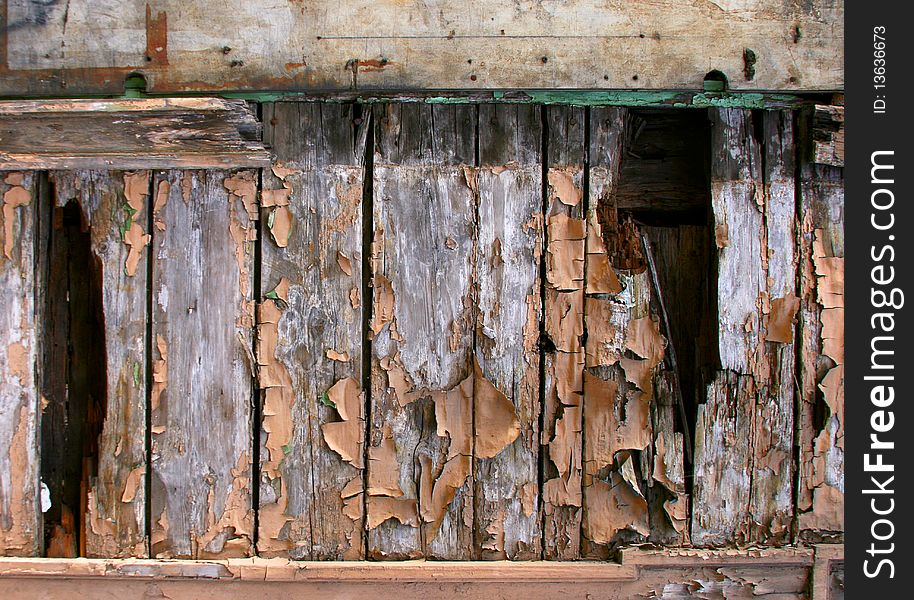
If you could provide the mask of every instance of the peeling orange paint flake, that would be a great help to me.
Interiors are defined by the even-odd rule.
[[[555,345],[559,352],[576,353],[581,351],[581,338],[584,332],[583,322],[584,294],[561,293],[547,288],[546,293],[546,305],[550,307],[545,316],[546,322],[546,331]]]
[[[385,496],[370,496],[367,501],[368,512],[366,525],[368,529],[375,529],[385,521],[392,518],[407,526],[414,527],[419,527],[419,518],[417,501],[413,499],[404,499]]]
[[[256,350],[256,357],[258,368],[258,385],[264,392],[262,427],[267,434],[266,446],[269,459],[262,462],[262,469],[272,480],[280,476],[279,467],[285,455],[285,448],[292,440],[292,407],[294,402],[291,378],[285,366],[277,359],[278,325],[282,315],[282,310],[277,301],[268,298],[258,308],[258,322]],[[277,288],[288,287],[281,281]]]
[[[474,393],[475,437],[475,455],[479,458],[493,458],[516,440],[520,432],[520,424],[516,414],[514,404],[494,385],[484,377],[478,363],[474,361]]]
[[[667,342],[660,332],[657,324],[650,316],[630,321],[626,331],[625,342],[626,349],[630,350],[642,358],[647,360],[652,369],[662,362]]]
[[[385,276],[377,273],[374,277],[374,304],[373,319],[371,325],[371,330],[375,335],[379,333],[385,325],[393,320],[395,299],[391,281]]]
[[[337,262],[341,270],[348,276],[352,276],[352,267],[351,260],[345,254],[338,250],[337,255]]]
[[[149,192],[150,173],[147,171],[138,171],[140,172],[124,173],[124,193],[127,203],[138,215],[142,212],[145,202],[145,198]]]
[[[327,349],[326,354],[327,358],[330,360],[342,362],[347,362],[351,359],[347,351],[342,353],[336,351],[332,349]]]
[[[766,340],[770,342],[775,342],[789,344],[793,342],[794,320],[796,314],[800,306],[800,299],[791,293],[784,297],[771,300],[768,319]]]
[[[16,342],[9,345],[7,349],[7,356],[9,373],[19,379],[20,386],[28,386],[32,385],[30,374],[28,349],[22,343]]]
[[[135,500],[137,491],[141,483],[146,470],[145,467],[137,467],[130,471],[126,479],[121,499],[121,502],[126,503],[130,503]]]
[[[583,288],[584,278],[585,224],[583,219],[573,219],[563,214],[556,214],[548,217],[547,223],[548,239],[546,263],[546,277],[551,288],[562,290],[577,290]]]
[[[151,235],[145,233],[145,232],[138,222],[134,220],[130,226],[124,237],[124,242],[129,248],[129,252],[125,264],[125,271],[128,276],[134,276],[136,272],[143,250],[151,241]]]
[[[165,338],[161,334],[156,334],[156,347],[160,357],[153,365],[153,383],[150,396],[151,411],[154,412],[159,408],[161,397],[167,386],[168,368],[168,350]]]
[[[12,256],[12,251],[14,244],[14,228],[16,208],[30,204],[31,200],[31,194],[24,188],[17,185],[7,190],[3,196],[3,205],[4,239],[4,255],[11,260]]]
[[[390,426],[385,424],[382,430],[381,444],[369,448],[368,457],[370,467],[368,471],[368,496],[379,496],[402,497],[404,493],[399,483],[399,465],[397,461],[395,444]]]
[[[165,222],[157,218],[159,213],[167,204],[171,188],[170,183],[166,180],[161,180],[157,188],[153,208],[153,218],[154,224],[157,230],[161,231],[165,231]]]
[[[645,536],[649,535],[648,509],[646,499],[619,473],[612,470],[608,482],[595,478],[592,484],[584,487],[584,507],[582,525],[583,535],[594,543],[603,544],[610,544],[620,530],[628,529]]]
[[[231,195],[241,199],[243,205],[249,219],[253,221],[258,219],[257,195],[257,183],[254,171],[241,171],[230,177],[226,177],[223,182],[223,186]]]
[[[268,188],[261,191],[262,204],[263,208],[290,206],[290,197],[293,190],[289,183],[285,183],[282,188],[270,190]]]
[[[623,291],[623,287],[615,271],[610,262],[603,239],[602,227],[597,218],[592,215],[587,224],[586,259],[586,281],[585,290],[587,294],[604,294],[615,295]]]
[[[332,450],[353,466],[360,469],[364,466],[363,447],[364,439],[363,435],[364,425],[364,397],[358,382],[350,376],[338,381],[327,392],[330,402],[333,403],[342,421],[322,424],[321,429],[325,441]]]
[[[586,364],[587,368],[605,365],[611,365],[619,361],[619,351],[616,340],[616,330],[612,323],[613,313],[612,301],[587,296],[585,303],[588,327],[585,347],[586,355]]]
[[[563,167],[561,168],[550,168],[547,175],[550,192],[550,201],[558,200],[567,206],[577,206],[581,201],[583,194],[583,190],[580,186],[575,184],[575,179],[581,179],[581,169],[572,167]]]
[[[270,232],[276,244],[281,248],[286,248],[290,237],[294,217],[290,209],[286,206],[279,206],[271,213],[270,222]]]

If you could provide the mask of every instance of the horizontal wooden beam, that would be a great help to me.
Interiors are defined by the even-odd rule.
[[[52,559],[0,558],[0,592],[6,598],[24,597],[40,589],[45,599],[70,598],[87,591],[98,597],[107,593],[133,597],[146,593],[149,597],[190,598],[201,592],[223,598],[248,598],[253,594],[281,598],[291,597],[326,598],[368,594],[377,599],[410,597],[447,598],[459,591],[467,598],[551,598],[560,594],[575,598],[591,595],[610,599],[638,597],[681,597],[679,593],[702,591],[732,597],[738,593],[779,593],[779,598],[811,598],[818,600],[837,598],[831,592],[840,582],[839,567],[843,566],[843,546],[740,550],[644,550],[636,548],[623,550],[621,563],[593,562],[441,562],[437,561],[371,562],[316,562],[253,558],[199,561],[123,559]],[[812,586],[815,569],[816,587]]]
[[[35,3],[30,0],[0,1],[0,96],[118,93],[127,74],[138,70],[146,76],[151,91],[168,94],[252,90],[419,90],[526,88],[653,89],[700,90],[707,72],[718,71],[727,77],[731,90],[837,90],[843,88],[843,0],[815,0],[788,4],[778,0],[663,0],[607,3],[578,0],[526,10],[511,2],[476,0],[470,8],[455,2],[430,10],[424,3],[382,0],[370,3],[341,0],[328,11],[322,3],[252,3],[241,0],[226,0],[219,11],[203,10],[203,2],[168,0],[105,0],[98,10],[98,0]]]
[[[269,166],[271,156],[260,140],[261,125],[243,100],[228,100],[216,98],[151,98],[147,99],[86,100],[41,100],[0,102],[0,169],[21,170],[76,169],[227,168]]]

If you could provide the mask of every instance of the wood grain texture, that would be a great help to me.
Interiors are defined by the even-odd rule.
[[[559,235],[559,223],[572,222],[581,230],[585,213],[583,199],[586,119],[584,108],[546,107],[546,125],[548,129],[547,161],[548,167],[544,227],[547,240],[545,259],[544,331],[551,344],[544,353],[544,399],[541,437],[543,464],[544,557],[548,560],[572,560],[580,557],[582,429],[584,349],[580,340],[583,333],[583,277],[584,239],[580,234],[564,242]],[[573,272],[578,281],[560,282],[559,271]],[[559,184],[571,189],[562,198],[559,194]]]
[[[269,154],[259,139],[260,125],[243,101],[215,99],[176,99],[69,100],[28,101],[0,103],[0,168],[39,169],[131,169],[168,168],[225,168],[247,166],[265,166],[269,164]]]
[[[480,558],[523,560],[539,559],[542,545],[539,475],[540,364],[538,339],[541,315],[540,264],[543,240],[542,216],[541,109],[534,106],[479,105],[479,166],[475,182],[478,194],[478,223],[476,260],[477,312],[475,328],[475,346],[482,374],[512,401],[520,422],[520,435],[506,450],[492,458],[476,458],[474,480],[476,553]]]
[[[138,246],[135,265],[130,261],[132,273],[128,273],[127,266],[133,247],[128,244],[127,232],[135,227],[141,236],[147,228],[150,209],[150,172],[69,171],[52,173],[55,194],[54,205],[60,209],[72,200],[77,203],[91,235],[91,255],[97,266],[93,269],[87,264],[73,266],[85,277],[94,269],[101,274],[101,315],[105,345],[105,370],[106,374],[103,422],[98,442],[97,469],[89,478],[85,532],[85,549],[87,557],[147,557],[145,512],[146,502],[146,446],[145,439],[147,399],[146,372],[146,303],[148,250]]]
[[[250,555],[252,534],[251,479],[252,443],[251,410],[254,361],[251,354],[253,318],[252,283],[253,244],[257,236],[242,199],[226,190],[230,174],[218,171],[161,173],[155,180],[156,197],[167,183],[167,198],[156,213],[153,245],[154,263],[152,289],[153,379],[151,410],[152,429],[151,526],[152,555],[200,558]]]
[[[756,542],[779,544],[790,540],[793,487],[792,481],[795,366],[794,317],[799,306],[796,294],[795,198],[792,114],[773,112],[756,116],[744,110],[712,110],[712,199],[718,255],[718,278],[719,352],[723,369],[710,384],[706,403],[699,406],[696,442],[692,539],[698,545],[742,544]]]
[[[475,197],[462,167],[475,163],[475,107],[459,106],[389,105],[375,110],[375,132],[373,278],[371,422],[368,470],[368,554],[375,558],[430,557],[445,559],[473,558],[473,487],[464,439],[440,429],[430,392],[451,390],[472,374],[474,245],[476,216]],[[463,422],[468,418],[465,402],[454,417]]]
[[[41,510],[39,505],[38,402],[37,381],[35,368],[39,347],[39,333],[36,329],[35,237],[37,226],[37,180],[33,174],[14,172],[0,172],[0,197],[2,201],[0,236],[0,300],[5,308],[0,312],[0,554],[8,556],[36,556],[42,546]]]
[[[254,5],[234,0],[217,14],[202,9],[201,3],[172,0],[104,1],[98,9],[85,0],[49,4],[23,0],[8,0],[5,23],[6,71],[0,81],[1,95],[113,94],[121,92],[125,75],[136,69],[145,73],[149,89],[155,93],[234,90],[495,89],[701,89],[704,76],[713,68],[725,73],[733,90],[833,90],[843,88],[843,1],[819,0],[787,4],[773,0],[734,1],[672,0],[602,4],[588,0],[577,0],[557,8],[537,7],[530,11],[522,2],[480,2],[471,12],[455,4],[430,12],[421,2],[340,2],[329,12],[319,3]],[[748,66],[743,56],[746,48],[753,50],[756,61]]]
[[[353,105],[278,103],[264,106],[265,138],[277,154],[276,170],[263,172],[263,222],[261,286],[263,294],[287,286],[278,299],[264,298],[263,304],[277,303],[281,312],[273,333],[266,332],[261,322],[260,350],[273,353],[272,357],[258,353],[264,402],[261,430],[261,474],[258,555],[317,560],[359,559],[363,557],[364,447],[365,432],[364,397],[356,396],[357,414],[346,414],[347,405],[328,406],[338,397],[328,390],[352,377],[354,393],[362,383],[362,235],[365,134],[369,123],[356,125]],[[270,234],[269,222],[276,227],[284,211],[291,212],[291,233],[286,236]],[[270,376],[275,363],[286,372],[288,378]],[[288,206],[265,206],[283,195]],[[344,452],[349,447],[357,449],[354,455]]]

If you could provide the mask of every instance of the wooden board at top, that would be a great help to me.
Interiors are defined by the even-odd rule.
[[[708,71],[721,70],[737,90],[835,90],[843,88],[844,3],[840,0],[785,3],[778,0],[672,0],[601,3],[585,0],[528,7],[525,3],[481,0],[469,8],[455,3],[431,9],[419,1],[337,2],[330,11],[322,2],[258,3],[230,0],[218,11],[206,10],[200,0],[74,0],[65,3],[34,0],[6,0],[6,29],[0,36],[0,96],[120,93],[126,74],[138,70],[146,75],[149,89],[157,93],[244,90],[318,90],[323,91],[473,89],[700,89]]]

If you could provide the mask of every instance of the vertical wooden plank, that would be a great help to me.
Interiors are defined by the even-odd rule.
[[[362,386],[362,199],[364,147],[367,124],[355,125],[354,105],[292,102],[264,105],[265,139],[278,157],[274,170],[263,172],[263,222],[261,288],[266,296],[261,299],[257,355],[263,400],[258,555],[317,560],[360,559],[364,552],[363,513],[365,415]]]
[[[590,168],[585,265],[587,295],[584,310],[586,369],[584,375],[582,556],[590,558],[608,558],[618,543],[646,541],[651,531],[650,512],[647,499],[652,467],[649,450],[653,440],[651,414],[655,409],[654,378],[664,360],[666,341],[660,331],[659,319],[651,312],[652,284],[643,252],[640,228],[628,216],[620,213],[615,197],[629,118],[626,109],[592,109],[590,123]]]
[[[542,203],[541,108],[524,105],[479,105],[479,144],[480,166],[475,177],[478,194],[478,250],[476,254],[476,277],[478,288],[478,311],[475,334],[475,344],[482,374],[513,402],[519,420],[520,434],[505,451],[491,458],[477,458],[475,463],[476,531],[476,553],[480,558],[526,560],[541,558],[541,521],[539,479],[539,433],[540,399],[539,328],[541,315],[540,264],[542,249]]]
[[[475,107],[402,104],[376,109],[374,188],[373,296],[370,446],[368,450],[368,554],[375,558],[430,557],[452,559],[473,559],[473,487],[471,475],[472,386],[471,357],[473,345],[473,258],[476,217],[475,198],[463,167],[475,164]]]
[[[58,210],[72,200],[77,203],[90,233],[90,258],[96,264],[74,264],[70,266],[76,278],[100,275],[100,281],[89,284],[100,286],[100,314],[97,332],[85,331],[89,323],[73,324],[72,335],[82,338],[101,336],[105,352],[104,398],[96,399],[103,406],[101,431],[98,440],[85,440],[97,449],[96,473],[89,473],[85,517],[85,555],[92,557],[147,557],[145,516],[146,426],[146,396],[147,242],[150,172],[67,171],[52,174]]]
[[[844,534],[844,319],[843,290],[844,254],[844,174],[842,168],[813,164],[810,129],[812,116],[809,112],[801,112],[798,119],[798,147],[800,167],[800,225],[798,235],[800,254],[800,278],[799,345],[800,349],[797,430],[799,446],[799,468],[797,503],[799,539],[811,542],[830,541]],[[884,258],[891,255],[886,249]]]
[[[754,114],[743,109],[712,110],[712,199],[718,255],[718,312],[720,321],[719,348],[722,370],[710,385],[706,403],[699,406],[696,432],[695,485],[692,534],[694,543],[703,546],[753,542],[780,543],[789,540],[793,490],[792,486],[794,399],[794,317],[799,307],[796,291],[795,215],[792,116],[787,113]]]
[[[256,230],[251,221],[256,215],[256,173],[248,171],[231,174],[218,170],[157,173],[152,294],[153,388],[151,392],[152,449],[151,506],[152,554],[157,557],[222,557],[250,555],[252,534],[251,485],[252,438],[251,415],[253,364],[251,337],[253,323],[252,260]]]
[[[584,207],[585,111],[581,108],[551,106],[546,108],[546,125],[548,129],[548,147],[547,196],[545,229],[547,237],[545,295],[544,299],[545,333],[550,343],[545,354],[543,429],[541,435],[543,463],[544,558],[552,560],[573,560],[580,556],[582,449],[581,429],[583,402],[584,349],[582,345],[584,297]]]
[[[38,430],[38,401],[35,368],[38,345],[35,316],[35,239],[37,207],[37,182],[35,174],[22,172],[0,172],[0,196],[2,203],[0,214],[0,298],[4,307],[0,314],[0,554],[14,556],[36,556],[42,545],[39,487]]]

